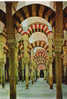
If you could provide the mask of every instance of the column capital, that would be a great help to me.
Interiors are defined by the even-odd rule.
[[[53,59],[52,56],[49,56],[49,63],[52,63]]]
[[[9,39],[8,42],[8,44],[16,44],[15,39]]]
[[[63,39],[55,39],[55,51],[56,53],[60,53],[62,49],[61,50],[63,43]]]
[[[8,48],[17,48],[17,44],[15,40],[16,39],[9,39],[8,42]]]

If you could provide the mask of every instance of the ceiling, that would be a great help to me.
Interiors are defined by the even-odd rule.
[[[35,16],[38,17],[40,17],[44,19],[50,24],[51,24],[52,27],[55,27],[55,15],[56,17],[55,9],[56,11],[55,6],[55,2],[47,1],[47,2],[44,0],[40,1],[36,0],[37,1],[22,1],[21,3],[21,1],[17,3],[18,2],[14,2],[16,8],[12,9],[16,11],[13,12],[16,14],[13,15],[15,20],[16,20],[15,27],[16,28],[18,28],[21,23],[27,19],[28,19]],[[6,8],[5,10],[6,7],[5,2],[0,2],[0,10],[1,8],[0,13],[1,13],[0,15],[0,19],[5,25],[6,23]],[[67,28],[67,25],[65,25],[67,22],[67,2],[64,1],[63,3],[63,7],[64,11],[63,10],[64,20],[64,26],[66,26]]]
[[[36,0],[34,1],[21,1],[23,2],[19,1],[18,0],[18,4],[17,1],[15,5],[16,5],[16,11],[25,6],[27,6],[31,4],[41,4],[51,8],[51,9],[55,11],[56,9],[55,8],[55,4],[53,3],[56,3],[52,1],[48,1],[42,0],[43,1]],[[5,12],[6,12],[6,8],[5,10],[6,6],[4,1],[3,3],[1,0],[0,5],[0,9],[4,11]],[[65,0],[63,3],[63,10],[66,6],[67,8],[67,2]]]

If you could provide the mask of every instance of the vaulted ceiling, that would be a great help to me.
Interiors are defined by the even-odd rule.
[[[50,23],[51,23],[52,26],[55,26],[55,12],[51,9],[48,7],[44,6],[40,4],[31,4],[33,5],[26,6],[20,9],[14,14],[14,18],[16,21],[16,25],[17,27],[20,23],[21,25],[21,22],[30,17],[32,17],[36,16],[41,17],[45,19]]]
[[[53,6],[53,2],[46,3],[48,2],[44,3],[46,2],[43,2],[39,3],[41,2],[37,3],[38,2],[34,3],[36,2],[31,2],[30,4],[30,2],[26,4],[27,3],[23,2],[25,3],[21,2],[20,1],[17,6],[15,14],[13,16],[15,20],[15,25],[14,25],[16,28],[19,27],[20,24],[26,19],[30,17],[32,17],[36,16],[41,17],[47,20],[52,26],[53,28],[55,25],[55,18],[56,14],[54,4]],[[0,12],[0,19],[5,25],[6,23],[6,15],[5,4],[1,2],[0,5],[1,3]],[[64,22],[64,28],[66,28],[67,30],[67,24],[66,26],[67,20],[67,9],[66,5],[67,7],[67,2],[64,2],[63,16]],[[23,6],[18,6],[20,5],[20,2],[21,4],[22,5],[23,4]],[[2,8],[3,6],[3,10]]]

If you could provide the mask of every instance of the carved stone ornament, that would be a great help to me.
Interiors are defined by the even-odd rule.
[[[63,44],[63,39],[55,39],[55,53],[61,53],[62,48],[61,50],[61,48]]]

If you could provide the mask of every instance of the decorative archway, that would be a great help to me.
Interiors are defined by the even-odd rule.
[[[38,75],[40,74],[40,76],[42,71],[44,79],[45,81],[46,78],[46,71],[47,67],[46,63],[46,59],[49,59],[47,58],[48,56],[44,49],[37,49],[37,50],[34,56],[34,61],[35,61],[37,65]]]
[[[29,36],[29,38],[31,34],[35,32],[41,32],[45,34],[46,34],[46,36],[51,33],[52,33],[48,28],[48,27],[45,23],[44,25],[40,24],[34,24],[30,26],[27,32],[28,32]]]
[[[47,51],[48,47],[48,43],[47,45],[45,41],[36,41],[33,43],[29,43],[28,48],[28,50],[29,48],[28,53],[32,52],[30,51],[36,47],[40,47],[44,48],[45,51]],[[18,46],[18,48],[22,51],[23,51],[22,55],[20,56],[23,57],[24,51],[24,44],[21,40]]]
[[[19,33],[23,35],[26,33],[30,38],[30,35],[32,35],[32,33],[38,32],[42,32],[43,33],[47,36],[53,32],[49,30],[47,25],[46,24],[42,25],[44,24],[34,24],[30,25],[30,26],[27,31],[27,33],[23,31],[22,27],[20,26],[18,30],[18,34]]]
[[[16,12],[13,16],[15,20],[16,24],[15,22],[15,27],[18,28],[21,23],[21,22],[30,17],[38,16],[39,17],[45,18],[52,26],[53,28],[55,25],[55,12],[50,8],[41,4],[30,4],[32,5],[25,6],[20,9],[17,11]]]
[[[15,20],[15,25],[14,25],[16,29],[19,28],[21,23],[26,19],[30,17],[34,17],[35,16],[44,18],[50,23],[52,27],[55,27],[55,18],[56,14],[54,10],[51,8],[46,5],[48,4],[44,5],[40,4],[36,4],[32,3],[34,4],[26,5],[23,7],[17,10],[13,16]],[[2,21],[5,25],[6,23],[6,12],[4,12],[4,11],[0,9],[0,21]],[[67,28],[65,26],[65,25],[67,21],[67,11],[66,13],[67,7],[64,7],[63,12],[64,26],[65,27],[63,28],[67,30]],[[38,8],[39,6],[39,10]],[[43,10],[43,11],[42,12],[42,10]],[[36,14],[36,12],[37,12],[37,13]],[[47,17],[46,18],[46,16],[47,16]]]

